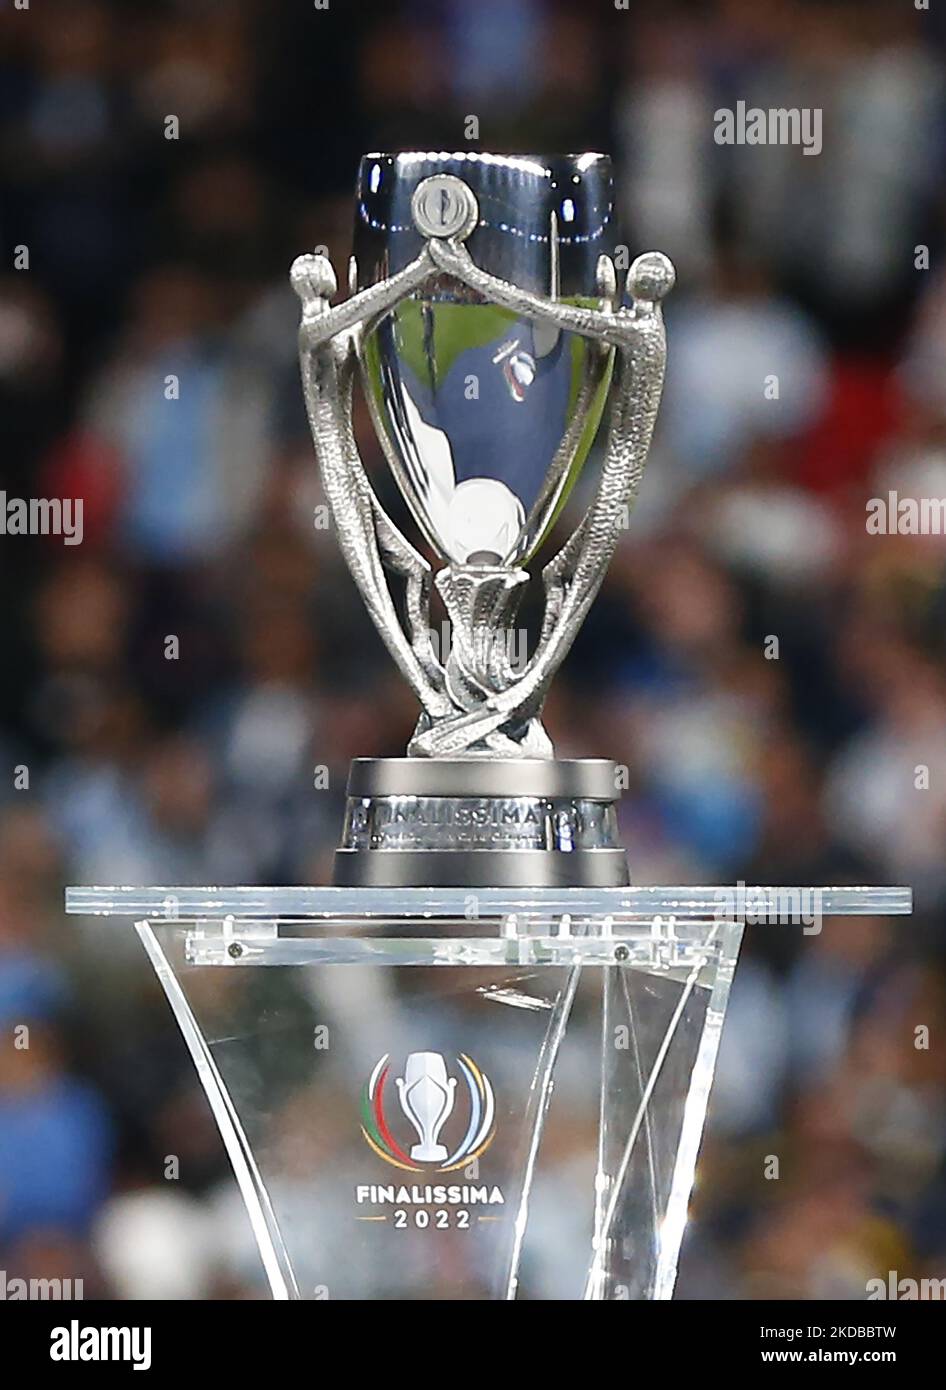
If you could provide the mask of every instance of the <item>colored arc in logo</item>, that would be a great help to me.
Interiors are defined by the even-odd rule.
[[[378,1062],[369,1081],[362,1089],[361,1098],[362,1132],[369,1145],[378,1155],[396,1166],[409,1171],[423,1171],[418,1165],[414,1165],[390,1133],[384,1110],[384,1092],[390,1069],[388,1062],[389,1054],[385,1054]]]
[[[469,1095],[470,1117],[463,1140],[443,1162],[437,1165],[436,1171],[447,1172],[461,1168],[483,1154],[494,1139],[495,1100],[492,1087],[488,1078],[468,1054],[458,1054],[457,1064]],[[390,1073],[389,1054],[383,1054],[360,1095],[361,1129],[368,1146],[383,1160],[405,1171],[423,1172],[423,1166],[415,1162],[395,1138],[389,1126],[386,1110],[387,1085]]]

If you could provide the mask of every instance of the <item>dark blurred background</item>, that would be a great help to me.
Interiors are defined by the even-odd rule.
[[[258,1296],[263,1275],[233,1253],[233,1181],[185,1049],[132,932],[64,918],[64,883],[324,883],[350,757],[402,753],[417,713],[366,618],[330,532],[312,525],[321,496],[298,385],[289,262],[301,251],[327,245],[343,282],[356,160],[371,149],[611,150],[616,160],[622,234],[632,253],[658,246],[675,258],[679,284],[667,308],[671,356],[665,402],[640,507],[548,707],[547,723],[561,755],[610,755],[631,769],[622,826],[636,882],[912,883],[918,906],[912,921],[841,920],[806,938],[797,927],[749,927],[733,994],[677,1296],[861,1298],[869,1276],[946,1276],[946,665],[946,536],[869,536],[864,511],[871,496],[946,497],[946,276],[942,273],[946,115],[943,14],[888,0],[724,0],[562,4],[547,0],[389,0],[385,5],[299,0],[36,0],[26,12],[0,6],[0,482],[10,497],[83,497],[84,541],[0,536],[4,636],[0,680],[0,1266],[12,1274],[84,1276],[87,1295]],[[713,112],[738,102],[823,109],[823,150],[715,145]],[[187,383],[172,409],[163,396],[169,373]],[[165,1155],[181,1156],[180,1181],[164,1181]],[[330,789],[313,790],[313,766],[328,766]],[[365,457],[379,471],[379,450],[362,427]],[[767,1154],[781,1156],[779,1181],[764,1178]]]

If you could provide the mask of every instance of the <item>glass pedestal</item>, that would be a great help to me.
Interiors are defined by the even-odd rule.
[[[309,888],[72,888],[66,893],[69,913],[131,919],[176,1016],[227,1149],[274,1299],[662,1299],[671,1297],[723,1021],[745,922],[806,922],[806,906],[823,916],[909,913],[910,891],[898,888],[678,888],[560,890]]]

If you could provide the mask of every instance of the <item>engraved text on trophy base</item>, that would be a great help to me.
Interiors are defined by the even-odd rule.
[[[619,847],[614,804],[591,799],[522,797],[490,798],[419,796],[349,798],[342,843],[344,849],[448,850],[467,849],[502,850],[532,850],[611,849]]]

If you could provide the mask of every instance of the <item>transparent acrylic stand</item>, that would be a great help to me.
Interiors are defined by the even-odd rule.
[[[907,915],[912,897],[906,888],[745,888],[741,886],[567,890],[296,888],[70,888],[68,913],[131,919],[174,1011],[227,1148],[274,1298],[470,1298],[663,1299],[671,1297],[723,1020],[745,922],[796,923],[823,916]]]

